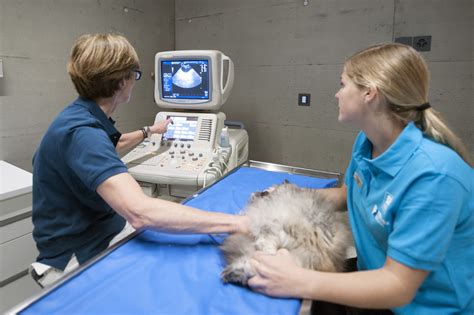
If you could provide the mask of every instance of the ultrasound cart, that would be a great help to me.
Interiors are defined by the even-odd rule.
[[[272,298],[252,291],[245,287],[223,283],[220,274],[224,266],[224,260],[218,246],[226,235],[175,235],[146,230],[134,233],[87,263],[52,287],[11,309],[8,313],[33,314],[234,314],[298,314],[302,302],[296,299],[284,299]],[[282,183],[286,180],[301,187],[316,188],[336,187],[340,181],[340,174],[311,170],[254,161],[250,161],[182,202],[186,205],[210,211],[219,211],[227,213],[239,213],[244,207],[251,194],[256,191],[261,191],[273,185]]]

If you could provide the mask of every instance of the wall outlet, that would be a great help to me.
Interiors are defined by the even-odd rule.
[[[311,94],[305,94],[301,93],[299,94],[298,95],[298,105],[301,106],[310,106]]]
[[[414,48],[418,51],[430,51],[431,49],[431,42],[432,36],[430,35],[426,35],[428,36],[415,36],[413,39],[413,48]]]
[[[424,36],[413,36],[415,37],[408,36],[396,37],[394,41],[394,42],[403,44],[414,47],[417,51],[430,51],[431,49],[431,41],[432,37],[431,35],[428,35]]]
[[[412,46],[413,41],[413,37],[409,36],[405,36],[403,37],[399,37],[395,38],[395,42],[397,43],[404,44],[410,46]]]

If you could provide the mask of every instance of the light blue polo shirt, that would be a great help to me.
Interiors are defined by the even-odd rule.
[[[371,159],[372,145],[362,131],[358,136],[353,147],[352,158],[345,176],[345,181],[348,191],[348,209],[358,257],[358,270],[373,270],[383,266],[387,256],[411,268],[430,271],[411,304],[393,310],[398,313],[411,314],[474,314],[474,202],[473,191],[474,171],[451,149],[427,138],[413,123],[409,123],[389,149],[375,159]]]

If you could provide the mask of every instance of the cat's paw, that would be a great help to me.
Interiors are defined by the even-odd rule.
[[[254,273],[247,268],[237,268],[231,265],[230,265],[225,268],[221,274],[221,278],[224,282],[229,283],[238,283],[243,285],[247,285],[248,279],[255,275],[254,274]]]
[[[277,251],[281,242],[275,237],[267,237],[265,238],[260,238],[256,240],[255,245],[255,249],[259,251],[266,253],[264,254],[268,254],[275,255]]]

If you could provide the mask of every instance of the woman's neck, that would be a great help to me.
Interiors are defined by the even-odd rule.
[[[95,100],[98,105],[101,109],[106,115],[107,117],[111,117],[112,114],[115,110],[118,104],[116,101],[116,97],[114,96],[106,98],[100,98]]]
[[[372,144],[372,159],[377,157],[386,151],[396,140],[405,127],[401,122],[396,121],[392,119],[381,119],[375,123],[371,124],[367,127],[362,129],[365,134]]]

